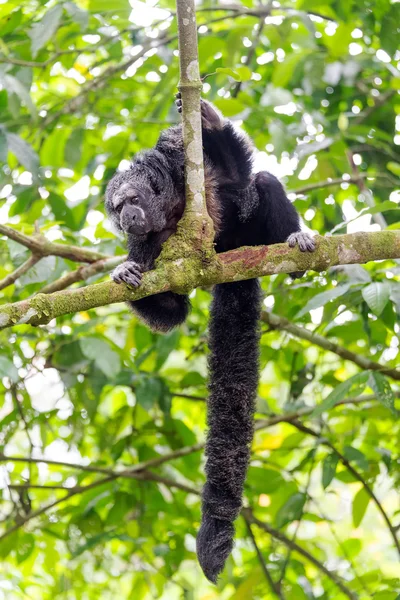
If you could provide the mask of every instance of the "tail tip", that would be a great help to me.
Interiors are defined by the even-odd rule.
[[[204,574],[209,581],[215,584],[217,583],[218,577],[224,568],[226,560],[232,551],[233,545],[234,527],[231,522],[211,517],[204,516],[197,538],[197,552],[198,560]]]

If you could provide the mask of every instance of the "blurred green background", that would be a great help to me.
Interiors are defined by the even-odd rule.
[[[237,522],[237,544],[217,587],[206,583],[193,553],[200,515],[199,491],[204,480],[203,453],[190,447],[204,441],[209,289],[192,292],[193,309],[185,326],[166,336],[152,334],[120,304],[63,317],[40,328],[24,326],[0,332],[0,599],[141,600],[344,599],[400,599],[399,552],[394,541],[400,533],[400,427],[396,402],[400,382],[376,371],[367,371],[322,347],[320,338],[302,339],[297,332],[263,325],[257,431],[245,493],[246,503],[263,526],[253,525],[251,536],[242,517]],[[256,146],[255,168],[268,170],[282,179],[307,227],[320,233],[400,229],[400,51],[400,4],[382,0],[318,0],[262,4],[249,0],[240,4],[198,3],[200,66],[205,96],[248,133]],[[38,229],[50,239],[84,247],[112,256],[124,254],[124,240],[116,238],[104,216],[104,186],[117,168],[125,168],[133,154],[154,145],[161,130],[179,119],[172,102],[179,78],[174,2],[125,0],[29,1],[0,1],[0,222],[32,236]],[[386,262],[335,269],[293,282],[283,275],[263,279],[266,309],[361,356],[394,368],[399,362],[400,264]],[[80,266],[71,261],[50,255],[0,292],[1,303],[23,300]],[[0,235],[0,281],[28,260],[28,249]],[[120,470],[162,455],[165,462],[138,475],[114,477]],[[109,278],[105,272],[75,286]],[[296,412],[296,419],[286,423],[284,414]],[[166,456],[183,448],[182,456]],[[76,466],[51,464],[52,460]]]

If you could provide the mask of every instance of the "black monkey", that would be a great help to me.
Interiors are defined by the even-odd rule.
[[[208,400],[208,433],[206,445],[206,470],[207,480],[202,493],[202,523],[197,539],[198,559],[207,578],[214,583],[233,547],[234,523],[242,507],[242,493],[250,456],[250,446],[253,435],[253,418],[258,380],[259,319],[261,307],[261,295],[258,280],[248,280],[239,282],[216,285],[213,292],[209,341],[210,396]],[[316,248],[313,238],[300,230],[299,216],[286,195],[280,182],[268,172],[252,173],[252,147],[246,136],[221,116],[210,103],[202,100],[201,107],[207,207],[214,222],[216,252],[222,252],[246,245],[263,245],[287,241],[292,248],[297,243],[301,251],[312,251]],[[128,234],[129,259],[113,271],[114,282],[140,286],[141,272],[151,269],[164,241],[174,232],[185,207],[184,184],[184,158],[181,125],[162,132],[155,148],[135,157],[128,170],[115,175],[108,185],[106,195],[106,210],[117,228]],[[190,306],[187,296],[167,292],[129,303],[133,310],[154,330],[165,332],[185,321]],[[182,104],[178,94],[177,106],[180,112]]]

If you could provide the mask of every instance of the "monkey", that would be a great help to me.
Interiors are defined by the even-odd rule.
[[[261,309],[261,293],[258,279],[214,285],[209,328],[209,397],[207,402],[206,481],[202,493],[202,517],[196,543],[198,560],[206,577],[215,584],[233,547],[235,530],[234,523],[242,508],[242,497],[253,435],[253,421],[259,374],[259,321]],[[286,242],[292,247],[297,245],[302,252],[315,251],[315,241],[311,235],[301,231],[299,215],[287,197],[282,184],[270,172],[253,173],[253,147],[245,133],[239,130],[210,103],[202,99],[201,111],[206,201],[207,209],[214,223],[216,252],[221,253],[243,246],[265,245]],[[184,153],[181,124],[162,131],[154,148],[137,155],[126,171],[116,173],[107,185],[105,205],[110,219],[119,230],[127,234],[128,260],[117,267],[112,274],[113,281],[136,287],[140,285],[143,272],[152,268],[164,241],[175,232],[185,206],[184,171]],[[185,321],[190,307],[188,296],[168,291],[128,303],[134,312],[154,331],[167,332]],[[176,101],[178,112],[182,112],[182,99],[179,93]]]

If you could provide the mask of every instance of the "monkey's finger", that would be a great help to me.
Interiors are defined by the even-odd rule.
[[[139,287],[141,283],[141,279],[138,278],[133,275],[126,275],[124,279],[125,283],[134,287]]]
[[[141,282],[142,278],[142,274],[134,270],[130,270],[126,275],[126,277],[133,278],[138,281]]]
[[[316,247],[316,244],[314,239],[310,236],[311,237],[308,237],[306,241],[307,249],[307,250],[311,252],[315,251]]]
[[[175,95],[175,96],[177,99],[181,99],[181,93],[179,90]]]

